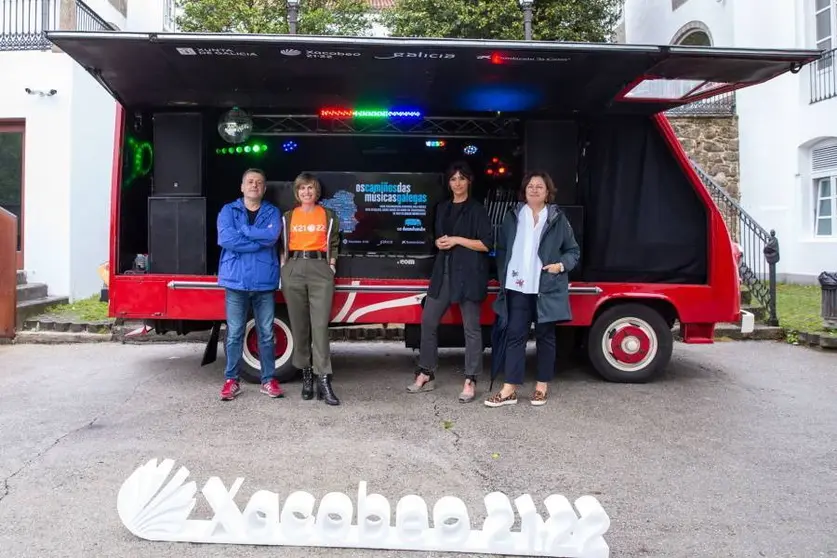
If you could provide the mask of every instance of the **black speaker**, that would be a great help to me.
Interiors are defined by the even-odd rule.
[[[154,131],[154,196],[202,196],[204,151],[203,138],[203,115],[194,113],[157,113],[153,117]]]
[[[570,121],[543,121],[538,120],[525,122],[525,158],[524,162],[526,171],[543,170],[550,174],[555,184],[557,191],[556,203],[560,205],[572,205],[576,203],[576,181],[578,150],[578,132],[577,125]]]
[[[206,273],[206,198],[166,197],[150,197],[148,201],[149,227],[148,225],[149,273],[170,273],[202,275]]]

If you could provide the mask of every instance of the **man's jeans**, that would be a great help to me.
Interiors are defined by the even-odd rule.
[[[248,309],[252,304],[259,343],[259,354],[261,365],[261,383],[263,384],[271,380],[275,375],[274,335],[273,324],[275,309],[274,304],[274,291],[247,292],[226,288],[225,295],[226,317],[227,321],[225,346],[226,362],[225,379],[238,379],[239,374],[238,367],[243,352],[244,334],[247,319]]]

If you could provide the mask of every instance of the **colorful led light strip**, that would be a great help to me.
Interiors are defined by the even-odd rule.
[[[368,109],[325,108],[320,110],[319,115],[322,118],[340,119],[353,118],[422,118],[422,112],[415,110]]]
[[[263,144],[256,144],[252,145],[247,145],[234,147],[216,148],[216,154],[225,155],[241,154],[244,153],[248,154],[253,153],[257,154],[267,152],[267,145]]]

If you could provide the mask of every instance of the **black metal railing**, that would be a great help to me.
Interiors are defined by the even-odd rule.
[[[735,92],[727,92],[672,109],[666,112],[666,116],[689,116],[718,117],[731,116],[735,115],[736,111]]]
[[[740,280],[749,290],[753,297],[767,310],[768,316],[767,321],[768,325],[779,326],[776,310],[776,265],[779,260],[779,244],[774,230],[768,231],[761,226],[741,206],[696,163],[692,161],[693,166],[713,200],[720,210],[734,242],[738,244],[741,250],[741,257],[738,264]]]
[[[69,9],[66,25],[73,30],[90,31],[113,30],[112,26],[100,17],[88,6],[80,0],[0,0],[0,51],[39,50],[50,50],[52,45],[45,36],[47,31],[61,29],[62,25],[61,9],[63,3]]]
[[[811,104],[823,101],[837,96],[837,56],[835,56],[836,49],[825,53],[821,59],[809,65]]]

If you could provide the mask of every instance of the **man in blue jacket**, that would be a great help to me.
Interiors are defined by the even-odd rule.
[[[281,230],[280,212],[276,206],[264,199],[266,175],[259,169],[248,169],[243,176],[241,187],[242,197],[225,205],[217,217],[218,244],[222,247],[217,284],[225,288],[226,321],[227,325],[225,351],[226,358],[225,381],[221,393],[221,400],[233,400],[240,392],[238,364],[242,356],[245,326],[249,307],[252,306],[259,340],[259,354],[261,366],[261,392],[274,398],[283,396],[283,392],[275,375],[274,336],[273,330],[275,293],[280,286],[279,264],[276,246]]]

